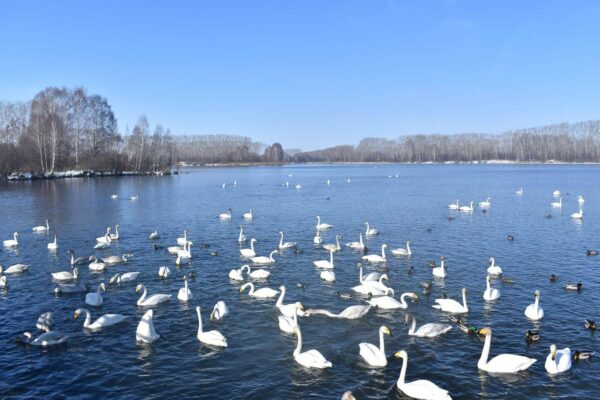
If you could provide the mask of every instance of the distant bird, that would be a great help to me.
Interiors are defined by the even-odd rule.
[[[300,282],[299,281],[296,285],[298,288],[305,289],[306,287],[304,283]]]
[[[426,281],[428,282],[421,282],[421,286],[423,287],[423,292],[424,294],[428,294],[431,292],[432,286],[432,282],[430,281]]]
[[[586,360],[590,358],[594,355],[594,352],[590,351],[575,351],[572,355],[574,361],[577,361]]]
[[[344,293],[338,291],[336,294],[339,298],[346,300],[349,300],[353,297],[350,294]]]
[[[553,217],[551,216],[553,215],[549,214],[545,216],[546,219],[550,219]]]
[[[541,335],[539,331],[535,330],[528,330],[525,334],[525,340],[528,342],[537,342],[541,340]]]
[[[425,231],[429,233],[433,232],[432,231],[432,228],[430,227],[425,230]]]
[[[161,245],[154,244],[154,249],[155,251],[163,249],[163,246]]]
[[[549,278],[550,282],[556,282],[558,278],[555,274],[551,274]]]
[[[449,222],[453,221],[455,218],[455,217],[450,216],[447,218]]]
[[[591,250],[590,249],[586,250],[587,257],[588,256],[597,256],[599,254],[598,250]]]
[[[586,329],[592,330],[596,330],[596,324],[594,320],[586,319],[584,325]]]
[[[514,236],[512,234],[508,234],[507,236],[507,240],[512,241],[514,240]]]
[[[567,284],[563,287],[567,290],[572,291],[576,291],[580,292],[583,288],[583,284],[582,283],[579,283],[575,284]]]

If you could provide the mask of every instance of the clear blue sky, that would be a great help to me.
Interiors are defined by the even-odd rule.
[[[27,100],[46,86],[85,86],[91,92],[106,96],[116,112],[122,132],[144,112],[152,125],[160,122],[176,133],[223,133],[247,135],[267,143],[279,141],[287,148],[313,149],[338,144],[355,144],[365,136],[393,137],[411,133],[493,132],[552,123],[600,118],[600,1],[440,1],[260,0],[170,1],[53,1],[0,0],[0,100]]]

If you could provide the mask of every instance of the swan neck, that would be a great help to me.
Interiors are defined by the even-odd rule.
[[[382,258],[386,259],[384,258],[386,258],[385,251],[385,245],[382,245],[381,250],[382,254]]]
[[[405,293],[401,295],[400,300],[403,307],[406,308],[408,307],[408,304],[407,304],[405,299],[407,295],[406,293]],[[413,324],[415,320],[413,316]]]
[[[379,348],[380,352],[385,355],[384,335],[384,333],[382,329],[380,329],[379,332],[379,337],[380,341]]]
[[[91,313],[87,310],[84,311],[86,316],[84,322],[84,327],[87,328],[90,326],[91,322]]]
[[[198,334],[202,334],[203,332],[203,325],[201,316],[201,312],[199,308],[197,308],[198,324]]]
[[[138,301],[138,305],[143,303],[146,298],[147,294],[147,290],[145,286],[144,285],[142,294]]]
[[[409,334],[414,334],[416,331],[416,319],[413,315],[412,320],[412,322],[411,327],[409,331]],[[404,301],[404,297],[402,297],[402,301]]]
[[[465,310],[469,310],[468,309],[467,305],[466,292],[463,291],[462,298],[463,296],[463,306]]]
[[[359,269],[359,281],[362,285],[364,283],[364,279],[362,265]]]
[[[282,231],[280,234],[280,240],[279,245],[280,247],[283,246],[283,242],[284,236]]]
[[[539,296],[535,296],[535,300],[534,303],[536,310],[539,308]]]
[[[487,363],[489,355],[491,344],[491,333],[487,333],[489,334],[486,334],[485,340],[482,352],[480,358],[478,362],[478,367],[482,369]]]
[[[297,339],[297,345],[294,351],[294,356],[298,356],[301,353],[302,349],[302,335],[300,330],[299,327],[296,331]]]
[[[330,263],[333,268],[333,251],[330,251]]]
[[[407,368],[408,358],[407,356],[401,358],[403,358],[403,364],[401,370],[400,375],[397,382],[400,385],[404,385],[405,381],[405,377]]]
[[[407,242],[407,250],[408,254],[411,254],[412,253],[410,247],[410,242]]]
[[[285,294],[285,292],[286,290],[284,285],[281,289],[281,292],[279,297],[276,303],[277,308],[278,307],[280,307],[283,305],[283,301]]]

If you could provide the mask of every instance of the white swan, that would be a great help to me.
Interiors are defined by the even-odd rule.
[[[110,235],[111,240],[119,240],[120,238],[119,229],[120,225],[116,224],[115,227],[115,231],[114,235],[112,232]]]
[[[584,204],[585,202],[585,200],[582,195],[578,195],[578,203],[580,204]]]
[[[278,316],[278,324],[281,331],[288,333],[294,333],[295,329],[298,325],[297,318],[298,314],[294,312],[292,317],[281,315]]]
[[[346,244],[346,246],[352,249],[359,250],[364,250],[365,248],[365,244],[364,246],[362,231],[359,236],[359,241],[357,242],[350,242]]]
[[[71,272],[65,271],[51,273],[52,278],[57,281],[66,281],[77,280],[78,278],[78,267],[74,267]]]
[[[317,222],[316,229],[319,230],[324,230],[332,228],[333,226],[329,224],[325,223],[321,223],[321,221],[320,216],[317,216]]]
[[[161,337],[156,333],[153,322],[153,310],[148,310],[143,316],[140,321],[137,327],[136,332],[136,341],[145,343],[150,344],[154,342]]]
[[[468,313],[468,309],[466,297],[467,290],[463,287],[462,292],[463,305],[453,299],[435,299],[436,304],[431,307],[438,309],[442,311],[451,313],[456,314]]]
[[[408,333],[409,336],[423,337],[430,338],[437,337],[446,333],[452,329],[451,325],[435,323],[430,323],[424,324],[417,329],[416,326],[416,319],[414,315],[412,317],[412,323]]]
[[[30,265],[19,263],[18,264],[14,264],[5,269],[1,264],[0,267],[0,275],[4,274],[11,275],[16,274],[20,274],[28,270]]]
[[[562,197],[561,199],[560,197],[558,202],[553,202],[550,204],[552,208],[562,208]]]
[[[216,303],[210,316],[210,320],[220,320],[224,318],[225,316],[229,315],[229,308],[224,301],[221,300]]]
[[[108,233],[105,236],[106,241],[100,242],[97,243],[94,247],[94,249],[104,249],[110,247],[112,239],[110,237]]]
[[[13,239],[9,240],[5,240],[3,241],[3,245],[6,247],[18,247],[19,243],[18,240],[18,236],[19,236],[18,232],[14,232],[13,237]]]
[[[320,273],[320,278],[325,281],[328,282],[335,282],[336,279],[335,274],[333,271],[325,270]]]
[[[379,347],[376,346],[370,343],[365,342],[359,343],[359,354],[365,361],[368,364],[375,367],[385,367],[387,364],[387,358],[385,353],[384,336],[385,335],[393,336],[389,328],[385,326],[381,326],[379,329]]]
[[[256,256],[251,258],[251,260],[253,264],[264,265],[269,265],[275,263],[275,259],[273,257],[274,254],[277,253],[277,250],[273,250],[269,255],[268,257],[264,256]]]
[[[165,279],[169,277],[172,273],[170,268],[167,266],[162,266],[160,267],[159,268],[158,275],[160,278]]]
[[[147,297],[147,291],[146,287],[142,284],[138,284],[136,287],[135,292],[138,293],[141,291],[143,292],[141,297],[137,301],[137,306],[148,307],[155,306],[168,301],[171,299],[172,295],[162,294],[155,294],[151,296]]]
[[[400,301],[396,300],[393,296],[393,289],[390,289],[387,291],[388,295],[375,297],[370,298],[367,303],[371,305],[385,310],[390,309],[407,309],[408,305],[406,302],[406,298],[409,297],[414,301],[418,300],[418,295],[414,293],[410,292],[403,293],[400,297]],[[391,292],[392,296],[388,296]]]
[[[281,249],[286,249],[295,247],[297,243],[295,242],[284,242],[284,232],[282,231],[279,232],[280,236],[280,240],[278,248]]]
[[[458,210],[459,208],[459,201],[457,198],[456,203],[455,203],[448,205],[448,209],[454,210]]]
[[[6,288],[8,287],[7,278],[6,276],[2,275],[0,277],[0,288]]]
[[[389,289],[384,283],[383,285],[383,280],[389,280],[389,278],[387,274],[382,274],[379,278],[379,280],[375,280],[375,281],[371,280],[367,281],[363,280],[361,283],[361,285],[381,291],[385,291]]]
[[[492,332],[491,328],[484,328],[478,331],[480,335],[485,335],[485,340],[483,349],[477,365],[480,370],[492,373],[517,373],[526,370],[538,360],[523,356],[510,354],[501,354],[488,361],[491,344]]]
[[[84,308],[80,308],[74,311],[74,319],[77,320],[82,313],[85,314],[84,327],[85,329],[94,330],[98,330],[118,324],[126,320],[128,317],[120,314],[107,314],[103,315],[97,319],[92,324],[91,319],[91,315],[90,311]]]
[[[196,311],[199,323],[197,333],[197,339],[201,342],[212,346],[223,347],[227,347],[227,340],[219,331],[215,330],[207,331],[203,331],[203,326],[201,314],[201,307],[197,305]]]
[[[483,299],[486,301],[493,301],[499,298],[501,294],[499,289],[493,288],[491,286],[491,277],[487,275],[486,280],[486,289],[483,295]]]
[[[297,346],[293,353],[294,359],[301,365],[308,368],[316,368],[320,369],[332,367],[332,363],[327,360],[319,351],[313,349],[303,352],[302,351],[302,337],[301,332],[299,326],[296,326],[294,330],[297,336]]]
[[[99,243],[105,243],[109,241],[110,240],[110,236],[111,228],[109,227],[108,226],[106,232],[103,236],[99,237],[96,238],[96,242]]]
[[[319,245],[317,244],[321,244],[323,241],[322,237],[319,230],[317,230],[315,235],[313,239],[313,243]]]
[[[270,276],[270,272],[264,269],[255,269],[252,273],[249,265],[245,265],[240,268],[241,271],[246,271],[246,272],[250,278],[255,279],[265,279],[269,277]]]
[[[579,212],[572,213],[570,216],[571,218],[576,219],[583,219],[583,216],[584,214],[582,209],[580,209]]]
[[[329,251],[330,255],[330,259],[328,260],[321,260],[313,261],[314,266],[321,269],[332,269],[334,268],[333,257],[333,251]]]
[[[103,303],[103,298],[101,294],[101,290],[102,291],[106,292],[106,287],[104,283],[100,283],[96,292],[87,293],[85,299],[85,303],[91,306],[100,307]]]
[[[129,200],[134,201],[140,200],[139,199],[139,195],[137,194],[133,196],[131,196],[130,195]]]
[[[149,234],[148,238],[151,240],[155,240],[159,239],[159,234],[157,230],[155,230]]]
[[[553,192],[553,196],[557,197],[561,195],[561,192],[558,190],[556,190]]]
[[[250,241],[250,248],[244,248],[239,250],[242,257],[247,258],[255,257],[256,255],[256,253],[254,249],[254,244],[257,240],[254,238],[253,237]]]
[[[263,288],[261,288],[255,291],[254,284],[250,282],[249,282],[240,287],[240,293],[241,293],[246,289],[244,288],[250,287],[249,295],[252,297],[259,298],[272,298],[276,297],[279,292],[276,290],[267,287]]]
[[[387,261],[386,257],[385,250],[387,247],[386,243],[381,246],[381,256],[376,254],[366,255],[361,257],[362,260],[372,263],[383,263]]]
[[[188,242],[188,238],[187,233],[188,235],[188,230],[186,229],[184,229],[184,236],[182,237],[177,238],[177,243],[179,246],[183,246]]]
[[[341,248],[339,240],[342,236],[338,234],[337,233],[335,237],[336,243],[334,244],[329,244],[323,245],[323,249],[330,251],[336,252],[340,250],[341,250]]]
[[[252,209],[250,209],[249,212],[243,214],[244,219],[249,220],[253,220],[253,216]]]
[[[464,212],[473,212],[473,201],[471,201],[470,204],[470,206],[461,206],[459,209],[459,211]]]
[[[246,241],[247,238],[246,237],[243,232],[243,226],[241,225],[239,226],[240,230],[238,238],[238,243],[240,243],[240,244]]]
[[[296,312],[298,315],[303,316],[304,314],[303,307],[302,303],[298,302],[286,304],[283,304],[284,297],[286,293],[286,289],[283,285],[279,287],[280,295],[276,303],[276,307],[278,308],[282,315],[289,317],[293,316]]]
[[[138,272],[128,272],[123,274],[119,273],[115,274],[109,281],[109,285],[115,283],[119,284],[121,283],[134,281],[138,278],[140,273]]]
[[[405,382],[405,377],[407,368],[408,358],[406,351],[402,350],[394,354],[394,358],[403,358],[403,363],[402,368],[398,379],[396,383],[396,387],[407,396],[415,399],[432,400],[451,400],[451,397],[446,390],[439,387],[433,382],[426,380],[419,380],[411,382]]]
[[[99,262],[98,261],[98,260],[94,255],[92,261],[88,266],[88,268],[92,271],[96,272],[100,272],[104,271],[106,266],[105,263]]]
[[[361,284],[367,281],[379,281],[382,275],[383,274],[381,274],[377,272],[371,272],[364,275],[363,274],[363,270],[362,265],[358,262],[357,266],[359,269],[359,281]]]
[[[540,293],[537,289],[534,293],[534,303],[527,306],[524,313],[526,317],[532,320],[536,321],[542,319],[544,315],[544,311],[543,308],[539,306],[539,301]]]
[[[17,340],[25,344],[44,347],[49,347],[64,344],[68,340],[68,336],[62,334],[54,331],[49,331],[42,334],[34,339],[32,333],[28,332],[23,333],[22,337],[18,338]]]
[[[487,269],[487,274],[493,276],[497,276],[502,275],[503,272],[501,267],[495,264],[495,259],[492,257],[490,257],[489,262],[490,266]]]
[[[127,257],[124,253],[123,255],[112,255],[108,257],[102,258],[102,262],[108,265],[112,265],[116,264],[125,263],[128,261]]]
[[[365,222],[366,229],[365,231],[365,235],[368,236],[374,236],[379,234],[378,230],[370,227],[368,222]]]
[[[228,221],[231,220],[232,216],[231,215],[231,209],[230,207],[227,211],[227,212],[219,214],[219,219],[224,221]]]
[[[444,257],[441,257],[440,262],[440,266],[438,267],[433,268],[432,271],[433,276],[440,278],[444,278],[448,275],[447,274],[444,263]]]
[[[400,256],[408,256],[412,255],[412,252],[410,246],[411,241],[407,241],[406,244],[406,248],[400,248],[392,249],[391,252],[393,255]]]
[[[181,257],[181,259],[185,259],[186,260],[192,258],[191,248],[192,244],[192,242],[188,241],[183,247],[183,249],[180,249],[177,253],[178,257]]]
[[[188,280],[187,276],[184,276],[183,281],[184,279],[184,287],[179,289],[177,298],[181,301],[183,302],[187,302],[193,299],[193,295],[191,291],[188,286]]]
[[[238,281],[242,281],[244,280],[243,273],[244,268],[243,267],[238,269],[233,269],[229,272],[228,276],[231,280]]]
[[[522,187],[514,193],[517,195],[521,195],[520,196],[524,194],[523,188]]]
[[[51,251],[54,251],[58,249],[57,237],[55,234],[54,239],[54,241],[47,244],[47,249]]]
[[[556,374],[568,371],[572,365],[572,355],[571,351],[568,347],[557,351],[557,347],[555,344],[551,344],[550,349],[550,353],[547,357],[545,363],[545,368],[548,373],[552,374]]]
[[[309,309],[304,312],[305,316],[318,315],[324,315],[332,318],[345,319],[356,319],[360,318],[364,316],[372,309],[372,305],[355,305],[348,307],[338,314],[335,314],[327,310],[321,309]]]
[[[119,196],[117,194],[113,194],[109,197],[112,199],[118,199]]]
[[[45,233],[49,231],[49,220],[47,219],[46,218],[45,225],[37,226],[33,227],[32,230],[33,232],[38,233]]]
[[[490,208],[491,206],[491,198],[488,197],[485,201],[482,201],[478,203],[479,207],[482,208]]]

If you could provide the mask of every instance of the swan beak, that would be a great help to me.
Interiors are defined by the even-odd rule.
[[[552,355],[551,359],[553,360],[551,361],[555,361],[556,357],[556,351],[552,351],[551,355]]]
[[[401,358],[402,356],[402,351],[400,351],[396,352],[393,356],[395,358]]]
[[[240,294],[243,290],[241,287],[239,290]]]
[[[215,312],[213,309],[213,313],[212,311],[210,315],[210,320],[212,321],[214,317]]]
[[[74,315],[74,320],[77,320],[79,316],[79,313],[75,312]]]

